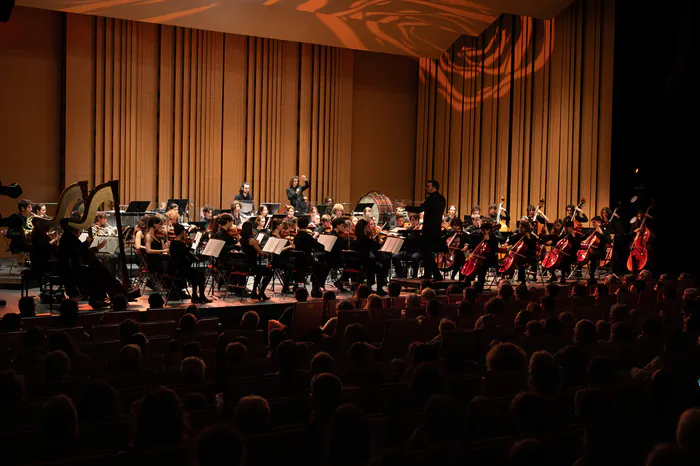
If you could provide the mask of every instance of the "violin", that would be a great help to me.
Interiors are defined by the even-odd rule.
[[[231,237],[236,239],[240,239],[240,233],[238,232],[238,228],[234,223],[231,228],[227,230],[227,234]]]
[[[564,256],[568,256],[573,245],[568,239],[573,232],[567,234],[557,242],[556,246],[552,250],[547,253],[542,261],[542,267],[548,270],[559,266]]]
[[[648,254],[647,245],[650,235],[650,230],[646,226],[646,221],[652,205],[650,204],[645,213],[631,246],[631,251],[626,264],[629,271],[633,272],[638,271],[644,268],[648,260]]]

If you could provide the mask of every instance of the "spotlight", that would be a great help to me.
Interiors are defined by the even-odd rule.
[[[635,168],[635,174],[638,174],[639,172],[639,168]]]

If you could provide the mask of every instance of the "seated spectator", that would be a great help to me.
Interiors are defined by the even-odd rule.
[[[137,406],[136,415],[136,431],[134,448],[138,450],[172,447],[183,445],[186,439],[188,427],[182,403],[176,394],[171,390],[162,386],[152,389]]]
[[[198,466],[237,466],[240,464],[242,448],[241,442],[235,431],[230,426],[219,424],[219,425],[208,427],[201,432],[197,441],[196,452]]]
[[[344,331],[343,338],[346,347],[350,347],[353,343],[360,342],[368,342],[369,338],[368,334],[366,330],[362,324],[358,323],[352,323],[346,327]]]
[[[128,307],[128,301],[127,297],[123,294],[117,294],[112,297],[111,302],[113,311],[117,312],[126,311]]]
[[[569,345],[558,351],[554,356],[562,371],[562,375],[563,387],[568,388],[581,386],[585,384],[586,375],[586,371],[589,361],[581,348],[575,345]]]
[[[277,347],[276,356],[278,365],[278,369],[277,373],[279,377],[280,396],[289,396],[296,394],[303,379],[304,375],[309,374],[306,370],[299,369],[298,363],[299,359],[298,355],[299,351],[295,343],[291,340],[285,340]]]
[[[59,309],[59,313],[60,315],[58,320],[61,327],[74,327],[78,325],[78,318],[79,306],[77,301],[72,299],[66,299],[60,304]]]
[[[637,277],[638,280],[646,281],[650,281],[653,277],[651,272],[649,270],[643,269],[644,270],[640,271]]]
[[[274,358],[276,353],[277,348],[280,343],[286,340],[286,335],[284,331],[280,329],[273,329],[269,334],[268,354],[267,358]]]
[[[629,288],[630,292],[643,293],[646,289],[646,282],[642,280],[636,279],[631,283]]]
[[[25,379],[43,380],[45,376],[45,357],[47,353],[47,339],[45,331],[39,327],[32,327],[25,332],[24,340],[21,348],[12,362],[13,365],[20,366]]]
[[[668,443],[662,443],[656,445],[647,457],[646,466],[685,466],[698,465],[683,449],[676,445]]]
[[[456,284],[452,284],[447,287],[445,294],[448,299],[452,296],[455,295],[461,294],[460,290],[460,286]],[[455,303],[451,302],[449,303],[453,304]]]
[[[111,385],[104,381],[94,381],[87,386],[80,400],[78,408],[78,414],[81,422],[94,423],[111,421],[115,419],[121,412],[117,391]]]
[[[19,313],[6,313],[2,318],[2,328],[4,332],[16,332],[20,330],[22,326],[22,319]]]
[[[135,334],[140,332],[140,324],[132,319],[126,319],[119,324],[119,331],[120,341],[122,345],[130,344],[132,339]]]
[[[423,424],[414,431],[408,443],[407,449],[414,451],[421,451],[431,448],[448,446],[457,442],[462,438],[462,416],[461,409],[453,399],[446,395],[442,394],[435,394],[428,399],[423,409],[424,417]]]
[[[406,297],[405,303],[405,307],[408,308],[419,307],[423,306],[423,302],[421,298],[421,297],[414,293],[409,293]]]
[[[369,344],[364,342],[354,342],[347,351],[351,362],[354,369],[362,369],[371,366],[374,362],[374,353],[376,348]]]
[[[370,294],[367,299],[367,301],[363,309],[370,311],[384,308],[383,307],[383,302],[382,297],[376,294]]]
[[[478,318],[474,329],[488,329],[499,325],[504,317],[506,311],[505,302],[499,297],[495,297],[486,302],[484,309],[484,314]]]
[[[59,350],[49,352],[46,357],[46,382],[58,382],[67,379],[71,369],[70,359],[65,352]]]
[[[198,307],[197,304],[189,304],[183,314],[190,314],[194,315],[197,320],[199,321],[201,317],[200,316],[200,312]]]
[[[515,296],[514,290],[512,284],[506,281],[502,281],[499,285],[498,292],[497,296],[505,302],[513,300]]]
[[[537,438],[553,429],[551,412],[548,405],[544,398],[538,394],[532,393],[520,393],[513,398],[511,404],[511,408],[517,429],[525,437],[530,437]]]
[[[267,431],[270,418],[270,409],[268,403],[264,398],[254,395],[250,395],[242,398],[238,403],[235,409],[233,417],[233,424],[237,431],[243,436],[261,434]]]
[[[130,344],[134,344],[140,347],[143,356],[148,353],[148,345],[149,341],[145,334],[139,332],[134,334],[133,334],[129,342]]]
[[[389,298],[395,298],[400,296],[401,290],[402,288],[399,282],[391,281],[388,285],[387,289]]]
[[[364,284],[362,284],[358,286],[354,295],[354,299],[359,301],[359,300],[368,298],[372,291],[370,287]]]
[[[545,287],[545,296],[547,296],[555,299],[558,297],[560,290],[560,286],[555,283],[548,283]]]
[[[610,337],[611,330],[611,326],[609,322],[604,320],[599,320],[596,324],[596,333],[598,338],[600,342],[605,342],[609,341]]]
[[[23,381],[13,370],[0,370],[0,405],[10,405],[24,400],[25,394],[25,387]]]
[[[529,300],[529,292],[528,288],[526,284],[521,282],[515,289],[515,295],[518,300],[526,304]]]
[[[119,370],[124,373],[129,373],[133,374],[141,372],[141,364],[142,354],[139,346],[132,344],[128,344],[121,348],[119,355]]]
[[[587,291],[588,295],[595,295],[598,284],[597,280],[593,277],[590,277],[587,281],[586,285],[587,287]]]
[[[370,452],[371,442],[369,424],[365,415],[357,406],[347,403],[336,408],[331,426],[331,432],[329,449],[330,463],[335,466],[363,466],[367,464],[370,458]]]
[[[700,408],[693,408],[685,411],[680,417],[676,433],[676,437],[678,444],[695,462],[695,464],[700,464]]]
[[[260,323],[260,319],[258,313],[254,311],[247,311],[242,317],[239,326],[241,330],[255,332],[258,328]]]
[[[589,295],[588,290],[585,283],[575,283],[570,292],[570,296],[575,297],[584,297]]]
[[[340,405],[343,387],[342,381],[336,375],[325,373],[316,376],[312,379],[310,388],[312,404],[312,424],[321,424],[330,421],[335,413],[335,409]]]
[[[542,322],[538,320],[533,320],[528,322],[526,326],[525,335],[530,338],[541,338],[544,334],[543,329]]]
[[[516,345],[511,343],[497,343],[491,347],[486,356],[486,363],[487,371],[500,373],[504,372],[523,371],[527,371],[527,362],[526,355],[522,349]]]
[[[534,320],[534,314],[529,310],[525,309],[518,312],[514,320],[514,330],[516,336],[523,335],[525,331],[527,323]],[[529,303],[530,305],[535,303]]]
[[[158,293],[153,293],[149,294],[148,301],[148,305],[149,305],[148,309],[160,309],[165,307],[165,305],[164,298]]]
[[[59,331],[52,333],[49,339],[49,351],[55,351],[59,350],[64,352],[70,360],[70,363],[73,375],[89,375],[90,373],[91,365],[90,358],[81,352],[67,333],[63,331]]]
[[[595,287],[593,294],[596,297],[607,296],[610,294],[609,289],[609,287],[604,284],[597,284]]]
[[[206,364],[198,357],[190,356],[183,359],[180,366],[180,372],[183,381],[188,384],[198,384],[204,382]]]
[[[630,314],[630,309],[628,305],[624,304],[617,303],[610,307],[610,321],[609,319],[610,324],[617,322],[628,322],[630,317],[629,312]]]
[[[445,389],[445,382],[436,365],[431,363],[421,363],[415,370],[410,385],[410,389],[413,395],[415,407],[423,408],[426,402],[434,395],[443,393]]]
[[[456,330],[457,326],[454,322],[446,318],[442,318],[439,323],[438,330],[439,334],[427,344],[434,345],[440,345],[442,342],[444,333],[449,331]]]
[[[324,373],[335,374],[334,362],[334,358],[329,354],[324,352],[319,352],[313,357],[311,361],[310,366],[311,377]]]
[[[39,424],[38,428],[39,436],[39,447],[43,456],[52,460],[58,457],[67,456],[77,450],[79,441],[79,433],[76,409],[71,400],[66,395],[59,395],[50,399],[42,405],[39,417]]]
[[[182,347],[181,352],[181,358],[184,359],[191,357],[201,358],[201,344],[197,341],[190,341],[185,343]]]
[[[614,364],[609,358],[599,357],[595,357],[590,361],[587,372],[587,383],[590,388],[595,388],[604,389],[612,387],[617,381],[617,379]]]
[[[191,314],[185,314],[180,318],[179,325],[179,330],[181,335],[186,336],[195,336],[198,332],[198,322],[195,316]]]
[[[558,393],[561,388],[562,382],[562,375],[560,366],[555,360],[552,355],[545,351],[538,351],[533,354],[530,360],[529,369],[529,376],[528,378],[530,387],[537,393],[543,396],[550,396]]]
[[[227,370],[231,368],[236,367],[243,363],[247,361],[247,349],[244,345],[239,342],[234,342],[227,344],[225,352],[225,365]]]
[[[21,317],[36,317],[36,304],[34,298],[29,296],[25,296],[20,298],[18,303],[19,313]]]
[[[427,287],[422,289],[421,293],[421,297],[422,301],[427,303],[428,302],[437,298],[437,296],[436,291],[431,288]]]

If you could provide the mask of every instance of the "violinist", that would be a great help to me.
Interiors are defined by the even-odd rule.
[[[527,279],[526,271],[526,267],[529,266],[531,271],[536,275],[538,266],[537,259],[537,244],[540,239],[532,230],[530,222],[524,220],[519,223],[519,230],[507,240],[507,244],[511,245],[515,245],[521,238],[526,248],[524,251],[524,257],[520,257],[517,263],[518,269],[518,278],[521,283],[526,283]]]
[[[167,232],[164,231],[164,226],[162,218],[157,214],[148,219],[148,229],[145,238],[145,243],[146,261],[150,272],[156,273],[162,276],[165,271],[165,264],[163,258],[169,252],[167,244]]]
[[[308,196],[304,195],[302,195],[301,199],[298,201],[297,210],[298,215],[306,215],[310,213],[309,206],[309,200]]]
[[[456,206],[454,205],[450,205],[447,213],[443,218],[443,222],[448,228],[452,220],[453,219],[458,217],[457,212]]]
[[[316,226],[314,230],[314,236],[318,238],[318,235],[326,233],[330,233],[332,229],[332,221],[330,215],[324,214],[320,219],[320,225]]]
[[[338,204],[333,205],[332,211],[332,215],[333,219],[343,217],[345,214],[343,205],[338,203]]]
[[[565,223],[570,220],[573,222],[575,220],[580,223],[585,223],[589,220],[586,214],[582,212],[580,208],[572,204],[566,205],[566,215],[563,220],[564,224]]]
[[[397,278],[407,278],[407,271],[404,267],[404,263],[410,265],[412,273],[411,278],[417,278],[420,262],[423,257],[420,248],[420,242],[421,234],[417,227],[419,223],[419,216],[411,213],[409,226],[400,235],[405,237],[403,246],[400,251],[392,256],[391,260],[394,266],[394,270]]]
[[[135,228],[134,239],[134,249],[137,254],[141,253],[145,253],[145,236],[148,230],[148,224],[149,216],[143,216],[138,222]]]
[[[200,261],[192,251],[189,244],[188,245],[186,230],[183,225],[178,224],[173,227],[175,236],[174,240],[170,242],[170,248],[171,266],[173,275],[178,273],[189,280],[192,286],[192,294],[191,299],[194,304],[212,302],[205,295],[205,274],[200,270],[193,268],[193,263]],[[199,295],[196,294],[199,289]]]
[[[394,217],[391,218],[390,223],[390,228],[393,232],[396,229],[404,228],[408,226],[408,224],[405,219],[406,218],[404,213],[402,212],[396,212]]]
[[[595,273],[597,269],[599,261],[605,257],[607,247],[611,242],[611,238],[609,233],[602,223],[602,219],[600,216],[596,216],[591,219],[591,223],[593,230],[592,234],[594,234],[598,239],[595,245],[589,249],[590,260],[589,265],[589,274],[591,277],[595,277]]]
[[[295,255],[296,261],[296,267],[300,278],[305,277],[310,269],[311,271],[312,290],[311,296],[315,298],[322,298],[321,288],[325,281],[328,271],[327,267],[315,260],[313,256],[314,251],[320,252],[325,250],[324,246],[307,231],[309,221],[307,217],[303,217],[298,220],[299,231],[294,239],[294,249],[300,253]]]
[[[481,217],[481,213],[480,206],[478,205],[473,205],[471,210],[471,214],[472,216],[476,215],[480,217]]]
[[[258,216],[266,218],[269,216],[269,211],[267,205],[261,204],[256,214]]]
[[[241,228],[240,238],[241,249],[245,256],[244,267],[254,278],[253,290],[250,296],[253,299],[258,299],[262,301],[271,299],[265,295],[265,291],[272,278],[272,269],[259,263],[259,258],[266,255],[253,235],[253,224],[249,222],[244,222]]]
[[[216,222],[218,227],[217,231],[212,235],[212,239],[224,241],[224,245],[218,259],[219,264],[223,269],[228,270],[232,269],[233,263],[231,257],[231,253],[235,250],[238,243],[236,237],[232,234],[233,228],[233,218],[231,214],[227,213],[221,213]]]
[[[258,234],[262,233],[266,234],[267,232],[265,228],[266,220],[266,218],[261,216],[257,216],[252,219],[253,222],[254,220],[254,232],[256,236],[256,238]]]
[[[207,222],[211,220],[213,216],[213,212],[214,210],[212,206],[207,204],[208,205],[203,206],[202,209],[201,217],[201,221],[205,221]]]
[[[365,221],[369,222],[373,217],[372,207],[365,207],[363,211],[363,215],[362,217]]]
[[[166,218],[170,220],[170,225],[172,226],[176,224],[180,223],[180,217],[179,208],[176,203],[171,203],[168,209],[164,214]]]
[[[272,257],[272,265],[273,269],[282,271],[282,294],[289,294],[289,286],[292,280],[294,271],[294,265],[290,254],[294,246],[289,244],[283,248],[280,254],[274,254]],[[271,224],[271,236],[279,239],[283,239],[282,221],[278,219],[272,219]]]
[[[557,245],[558,241],[566,237],[571,246],[567,252],[562,252],[562,258],[559,266],[560,276],[560,283],[564,284],[571,271],[572,266],[576,265],[576,253],[580,248],[582,238],[580,234],[575,230],[573,221],[571,220],[564,221],[563,225],[559,219],[555,223],[555,228],[559,221],[563,228],[560,233],[560,234],[555,237],[553,233],[550,236],[553,246]],[[553,283],[556,279],[556,274],[553,270],[549,281]]]
[[[499,216],[498,215],[499,204],[493,203],[489,205],[488,216],[489,220],[496,222]],[[510,217],[507,211],[503,206],[501,209],[500,220],[506,221],[506,225],[508,225],[510,221]]]
[[[244,220],[241,215],[242,204],[239,200],[234,200],[231,205],[231,212],[233,223],[236,227],[241,227]]]
[[[301,180],[304,181],[304,185],[300,187],[300,179],[298,176],[294,176],[290,179],[289,186],[286,190],[286,194],[289,201],[292,207],[296,210],[301,211],[304,206],[303,203],[303,192],[310,188],[310,183],[304,174],[302,175]]]
[[[311,213],[310,216],[310,221],[308,227],[309,229],[314,230],[318,227],[321,226],[321,218],[317,211],[316,213]]]
[[[348,237],[347,225],[345,219],[339,217],[333,219],[331,226],[332,226],[331,232],[323,234],[333,235],[337,238],[333,245],[332,249],[324,254],[325,263],[328,269],[332,268],[337,269],[343,269],[344,267],[343,251],[348,243],[345,241]],[[347,280],[347,276],[345,273],[340,280],[334,282],[334,285],[340,293],[346,291],[342,285],[342,281]]]
[[[471,224],[464,229],[465,233],[467,236],[467,244],[472,248],[476,246],[482,239],[482,221],[480,216],[476,215],[471,215]]]
[[[355,233],[356,239],[354,245],[354,249],[357,253],[358,258],[361,268],[361,272],[367,279],[367,283],[371,288],[375,283],[375,277],[377,286],[376,293],[381,296],[387,293],[382,289],[386,284],[388,270],[385,269],[383,262],[378,261],[377,253],[379,252],[379,244],[371,238],[370,226],[368,222],[363,219],[359,219],[355,227]]]

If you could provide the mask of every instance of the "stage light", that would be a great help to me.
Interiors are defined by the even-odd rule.
[[[636,168],[635,170],[635,174],[638,174],[639,172],[639,168]]]

